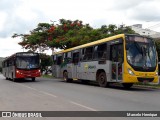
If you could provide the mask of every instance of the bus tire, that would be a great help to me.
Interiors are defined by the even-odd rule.
[[[35,81],[35,77],[33,77],[32,79],[33,83]]]
[[[126,89],[128,89],[132,87],[133,85],[133,83],[122,83],[123,87]]]
[[[13,77],[13,72],[12,74],[12,79],[10,79],[14,82],[16,82],[16,78]]]
[[[66,70],[63,74],[63,77],[64,81],[68,82],[72,82],[72,80],[68,78],[68,72]]]
[[[102,72],[98,74],[98,78],[97,79],[98,82],[100,87],[107,87],[108,86],[107,82],[106,73],[104,72]]]
[[[16,82],[16,78],[11,79],[14,81],[12,82]]]

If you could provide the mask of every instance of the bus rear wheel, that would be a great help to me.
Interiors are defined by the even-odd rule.
[[[16,78],[13,77],[13,72],[12,75],[12,81],[15,82],[16,82]]]
[[[13,82],[16,82],[17,79],[16,78],[12,78]]]
[[[107,83],[106,73],[105,72],[101,72],[98,76],[97,80],[99,84],[100,87],[107,87],[108,84]]]
[[[63,74],[63,77],[64,81],[68,82],[72,82],[72,80],[68,78],[68,72],[66,70]]]
[[[126,89],[128,89],[132,87],[133,85],[133,83],[122,83],[123,87]]]

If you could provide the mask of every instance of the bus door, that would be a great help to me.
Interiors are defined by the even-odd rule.
[[[78,78],[78,72],[79,58],[79,51],[74,51],[72,55],[73,56],[72,59],[72,78],[77,80]]]
[[[123,60],[123,45],[120,41],[120,43],[111,45],[110,48],[110,53],[111,67],[111,75],[112,81],[121,81],[122,79],[122,73],[123,69],[122,71],[123,67],[122,68]]]
[[[56,66],[53,66],[56,68],[53,68],[57,71],[55,71],[56,73],[56,77],[61,77],[62,75],[61,76],[62,72],[61,74],[61,68],[63,60],[63,58],[61,54],[58,56],[57,54]]]
[[[57,67],[56,62],[56,55],[51,56],[53,57],[53,61],[52,70],[52,75],[55,77],[57,77],[57,74],[56,65]]]

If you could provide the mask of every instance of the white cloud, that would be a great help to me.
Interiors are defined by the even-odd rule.
[[[143,21],[159,21],[160,19],[160,9],[159,4],[156,3],[158,2],[152,1],[147,1],[149,2],[145,2],[145,4],[140,4],[133,9],[128,10],[130,11],[129,14],[130,12],[129,17],[131,17],[133,19],[135,19]]]
[[[5,24],[6,18],[7,16],[5,12],[1,11],[3,12],[0,11],[1,20],[0,21],[0,32],[4,29],[5,25],[4,22]]]
[[[0,38],[0,56],[2,57],[6,57],[10,55],[15,53],[16,52],[20,52],[24,50],[22,48],[19,44],[18,46],[18,42],[20,42],[20,39],[17,39],[15,40],[9,37],[8,37],[4,39],[2,38]]]

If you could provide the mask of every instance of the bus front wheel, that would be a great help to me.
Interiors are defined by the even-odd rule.
[[[133,83],[122,83],[123,87],[127,89],[131,88],[133,85]]]
[[[13,77],[13,72],[12,75],[12,81],[15,82],[16,82],[16,78]]]
[[[16,78],[12,78],[13,82],[16,82]]]
[[[34,78],[33,76],[32,81],[35,81],[35,77]]]
[[[108,84],[107,83],[106,73],[105,72],[101,72],[98,76],[97,82],[98,81],[100,87],[107,87]]]

